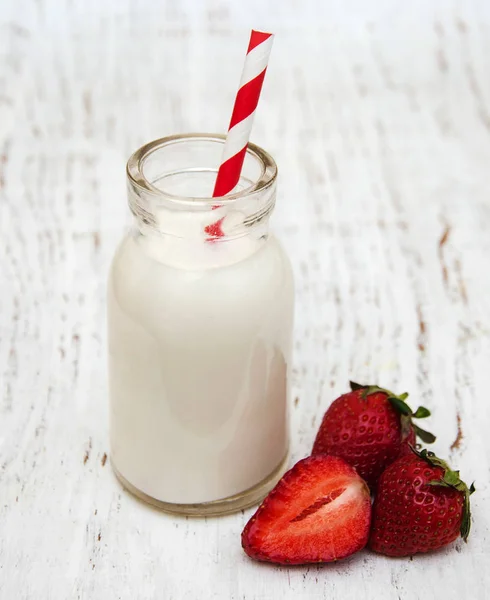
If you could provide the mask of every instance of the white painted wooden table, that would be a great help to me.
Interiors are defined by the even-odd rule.
[[[490,366],[490,4],[486,1],[325,1],[125,0],[1,0],[0,11],[0,592],[1,600],[128,599],[200,600],[277,599],[457,600],[489,598],[489,520],[490,420],[488,377]],[[439,434],[436,450],[477,483],[471,540],[430,556],[395,561],[363,552],[339,564],[305,568],[277,568],[252,562],[241,551],[239,535],[251,511],[221,519],[189,520],[167,516],[142,504],[122,490],[112,474],[108,460],[105,348],[105,279],[111,256],[127,222],[124,169],[128,153],[147,140],[180,131],[223,131],[228,121],[249,30],[252,24],[278,33],[252,139],[276,156],[282,177],[275,226],[291,254],[297,279],[293,419],[293,461],[308,454],[323,411],[351,378],[411,392],[414,405],[421,401],[433,411],[430,427]]]

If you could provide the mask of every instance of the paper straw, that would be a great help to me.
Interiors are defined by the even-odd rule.
[[[239,87],[236,97],[224,147],[223,154],[214,189],[213,197],[223,196],[231,192],[239,181],[253,123],[254,117],[261,91],[273,42],[273,34],[252,30]],[[221,220],[208,226],[205,230],[207,234],[213,237],[222,237]]]

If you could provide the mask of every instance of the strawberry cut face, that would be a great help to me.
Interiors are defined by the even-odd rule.
[[[342,487],[338,489],[333,491],[325,497],[321,498],[305,509],[301,513],[295,517],[290,521],[291,523],[303,520],[316,512],[321,508],[334,500],[345,492],[347,488]]]
[[[299,462],[288,472],[264,501],[243,531],[242,544],[246,553],[252,558],[282,564],[301,564],[317,562],[329,562],[344,558],[364,547],[368,540],[371,512],[370,494],[367,486],[352,467],[340,458],[322,455],[310,457]]]

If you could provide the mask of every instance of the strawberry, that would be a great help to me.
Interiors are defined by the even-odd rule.
[[[367,544],[371,517],[371,505],[369,489],[353,468],[339,457],[320,455],[303,459],[287,472],[266,498],[247,524],[242,534],[242,547],[251,558],[281,564],[298,564],[334,561],[346,557],[363,548]]]
[[[476,490],[472,484],[470,488],[460,479],[458,471],[452,471],[446,463],[427,450],[420,452],[412,451],[411,455],[403,456],[388,467],[380,477],[373,509],[373,523],[369,543],[371,550],[390,556],[406,556],[435,550],[452,542],[460,535],[466,542],[470,529],[470,495]]]
[[[374,489],[379,477],[386,467],[409,449],[409,445],[415,445],[415,434],[425,442],[432,443],[436,437],[412,423],[412,418],[423,418],[430,415],[430,411],[423,407],[419,407],[414,414],[405,401],[409,394],[396,395],[389,391],[377,386],[364,386],[351,382],[352,391],[337,398],[325,413],[314,443],[312,455],[327,454],[339,456],[356,468],[360,476]]]

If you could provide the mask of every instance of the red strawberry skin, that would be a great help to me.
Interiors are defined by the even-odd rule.
[[[443,468],[433,466],[412,452],[411,455],[403,456],[387,468],[380,478],[373,508],[373,521],[369,544],[370,548],[376,552],[393,557],[409,556],[418,553],[423,553],[438,549],[454,541],[460,534],[461,521],[463,517],[464,493],[452,488],[427,485],[432,481],[442,479],[444,472]]]
[[[327,454],[339,456],[356,468],[360,476],[374,489],[381,474],[389,464],[398,458],[402,449],[402,442],[415,442],[415,436],[412,428],[407,437],[403,440],[400,416],[388,399],[388,394],[384,392],[373,393],[366,396],[363,390],[356,390],[338,397],[325,413],[314,443],[312,454]]]
[[[339,457],[320,455],[309,457],[298,462],[280,481],[267,497],[246,525],[242,534],[242,545],[248,556],[254,559],[281,564],[299,564],[329,562],[344,558],[362,549],[368,541],[371,516],[371,503],[369,489],[353,468]]]

